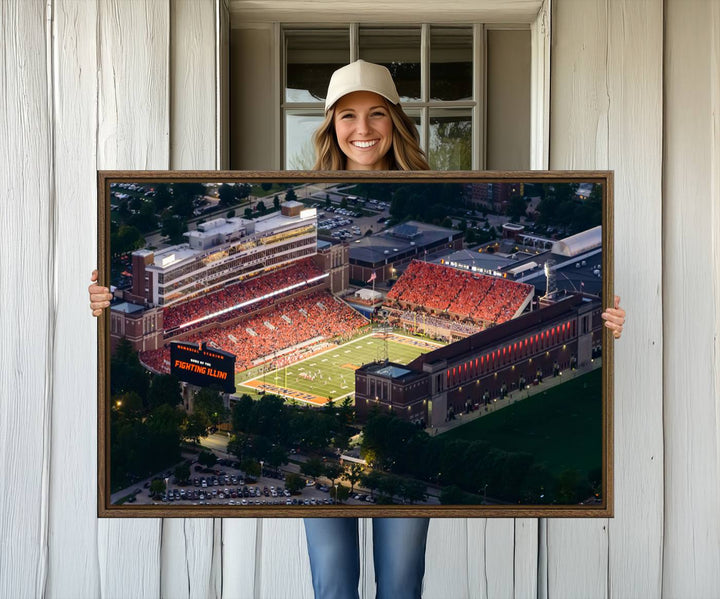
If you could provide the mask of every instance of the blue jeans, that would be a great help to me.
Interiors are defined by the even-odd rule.
[[[377,599],[420,599],[425,565],[425,551],[429,518],[373,518],[373,551]],[[304,522],[311,567],[315,599],[358,599],[358,588],[360,568],[358,518],[306,518]]]

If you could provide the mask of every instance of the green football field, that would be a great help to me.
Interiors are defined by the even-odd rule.
[[[602,373],[600,368],[568,382],[532,396],[444,433],[448,439],[485,440],[497,448],[512,452],[527,452],[533,455],[537,463],[544,462],[553,473],[558,474],[569,467],[586,472],[601,465],[602,449]]]
[[[271,393],[276,393],[322,405],[330,399],[334,400],[352,394],[354,390],[354,370],[367,363],[384,359],[386,342],[388,360],[406,365],[419,355],[441,346],[412,338],[391,334],[387,340],[371,335],[364,336],[291,365],[264,373],[248,380],[237,380],[238,392],[243,388],[249,388],[255,391],[263,389]]]

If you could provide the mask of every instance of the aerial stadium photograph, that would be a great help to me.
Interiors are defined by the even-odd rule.
[[[612,506],[609,369],[601,316],[608,288],[609,241],[603,225],[609,217],[611,178],[608,173],[457,174],[453,177],[322,177],[306,173],[201,174],[100,172],[101,260],[114,299],[100,332],[101,363],[99,417],[100,515],[360,515],[511,515],[515,509],[551,515],[607,515]]]

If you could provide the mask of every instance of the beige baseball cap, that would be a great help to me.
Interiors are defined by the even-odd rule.
[[[389,71],[386,67],[361,60],[357,60],[335,71],[332,76],[329,84],[325,104],[326,113],[340,98],[349,93],[357,91],[369,91],[381,95],[393,104],[398,104],[400,99],[395,84]]]

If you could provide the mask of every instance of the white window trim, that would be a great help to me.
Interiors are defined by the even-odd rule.
[[[540,10],[531,26],[531,86],[530,97],[531,103],[530,166],[531,170],[547,170],[549,166],[550,112],[550,64],[551,20],[551,0],[544,0]]]
[[[416,23],[469,23],[474,22],[497,23],[523,23],[529,25],[534,21],[543,4],[543,0],[452,0],[442,3],[432,3],[425,0],[378,0],[371,2],[364,0],[345,0],[340,11],[335,0],[221,0],[227,2],[233,27],[241,23],[262,22],[307,23],[317,22],[342,23],[352,20],[364,23],[402,23],[408,21],[409,14]],[[348,15],[353,15],[353,19],[348,19]]]

